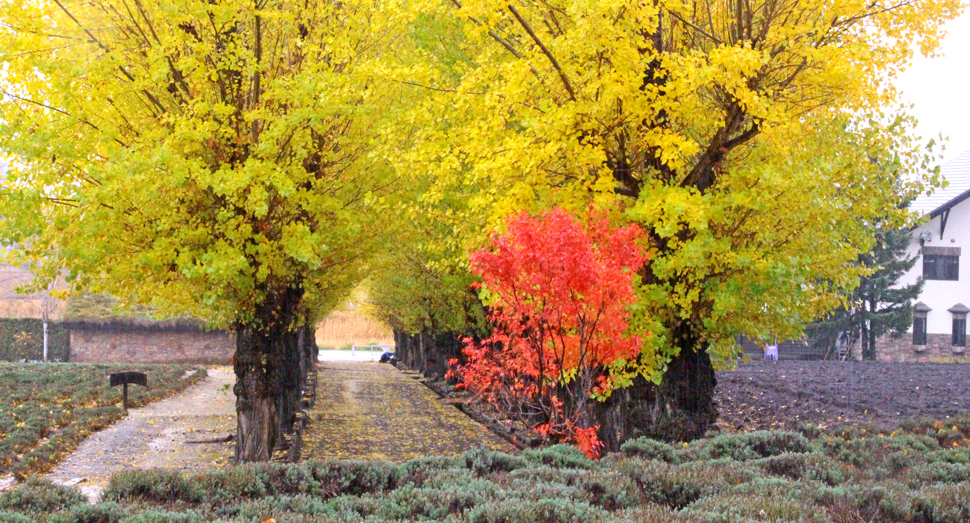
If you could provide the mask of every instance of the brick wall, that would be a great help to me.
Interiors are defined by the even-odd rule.
[[[876,356],[878,361],[905,362],[928,362],[933,359],[946,358],[964,359],[970,363],[970,355],[966,352],[967,347],[952,347],[952,335],[948,333],[944,334],[927,333],[927,344],[923,346],[913,346],[912,341],[913,336],[910,332],[897,339],[893,339],[887,335],[882,337],[877,340]]]
[[[166,330],[93,330],[71,329],[70,362],[122,363],[227,363],[235,350],[233,338],[226,331],[211,331],[178,329]]]

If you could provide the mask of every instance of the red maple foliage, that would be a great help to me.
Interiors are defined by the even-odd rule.
[[[491,306],[489,316],[494,328],[492,336],[480,341],[465,339],[466,364],[457,368],[463,387],[543,437],[546,443],[574,442],[590,457],[598,457],[602,445],[597,436],[598,426],[589,424],[591,397],[612,387],[608,366],[616,361],[636,358],[642,338],[628,334],[629,306],[635,300],[633,277],[647,259],[642,243],[643,230],[634,225],[614,229],[603,215],[581,221],[560,208],[535,216],[522,213],[510,217],[506,234],[491,236],[491,247],[471,254],[471,269],[483,279],[484,296]]]

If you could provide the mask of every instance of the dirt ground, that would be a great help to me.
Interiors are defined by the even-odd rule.
[[[456,455],[481,445],[512,453],[515,448],[462,413],[421,383],[417,374],[402,372],[390,365],[373,362],[323,362],[319,368],[316,403],[310,414],[310,422],[302,454],[303,459],[339,458],[404,460],[433,455]]]
[[[870,423],[889,429],[897,427],[902,420],[921,417],[939,419],[970,413],[970,365],[958,364],[861,362],[784,361],[744,364],[731,371],[719,372],[715,397],[720,413],[718,424],[723,430],[745,431],[775,428],[792,428],[801,423],[811,423],[825,427],[853,423]]]
[[[76,485],[93,500],[101,492],[112,474],[131,468],[164,468],[188,471],[220,468],[229,462],[234,453],[234,442],[210,442],[236,432],[235,397],[230,388],[236,379],[231,369],[210,368],[206,379],[178,394],[137,409],[129,409],[128,416],[109,427],[88,437],[78,448],[46,476],[59,483]],[[208,440],[208,443],[189,443]]]

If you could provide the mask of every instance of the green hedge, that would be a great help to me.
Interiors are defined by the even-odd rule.
[[[43,357],[43,320],[33,318],[0,318],[0,361],[41,361]],[[68,361],[70,356],[70,339],[69,330],[59,323],[50,321],[48,336],[48,361]]]

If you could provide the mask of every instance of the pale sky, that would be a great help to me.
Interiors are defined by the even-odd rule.
[[[960,18],[951,22],[945,26],[948,33],[941,46],[942,55],[929,60],[917,52],[912,64],[895,83],[896,87],[903,91],[903,101],[915,104],[912,113],[919,119],[917,130],[924,140],[942,133],[949,137],[941,164],[970,149],[970,13],[965,12]]]

